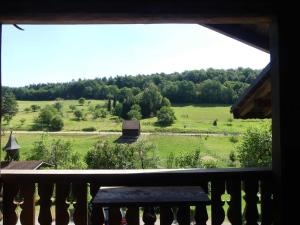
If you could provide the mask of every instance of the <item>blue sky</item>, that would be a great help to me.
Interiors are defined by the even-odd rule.
[[[269,55],[254,48],[198,25],[194,24],[166,24],[162,25],[22,25],[23,31],[18,30],[10,24],[3,27],[2,54],[2,75],[3,85],[15,87],[34,83],[63,82],[80,79],[92,79],[96,77],[123,75],[149,74],[159,72],[169,73],[195,69],[220,68],[224,69],[242,67],[248,67],[261,70],[269,61]]]

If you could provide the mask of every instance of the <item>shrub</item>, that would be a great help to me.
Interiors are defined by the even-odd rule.
[[[76,110],[75,112],[74,110],[74,115],[77,121],[78,120],[82,120],[84,117],[83,112],[80,110]]]
[[[86,99],[82,97],[78,99],[78,103],[81,105],[84,105]]]
[[[70,107],[69,108],[72,112],[76,110],[76,106],[72,104],[68,106]]]
[[[218,119],[215,119],[213,122],[213,126],[217,126],[217,123]]]
[[[231,141],[229,142],[236,143],[239,141],[239,140],[237,136],[230,136],[229,140]]]
[[[106,118],[107,114],[107,111],[105,109],[101,108],[99,109],[95,109],[93,113],[92,112],[93,116],[93,119],[102,118]]]
[[[73,151],[72,146],[70,141],[64,141],[60,139],[52,139],[50,142],[47,135],[42,135],[40,139],[33,143],[33,149],[31,149],[30,154],[27,160],[42,160],[47,162],[55,166],[55,169],[81,169],[85,167],[80,157],[79,153]]]
[[[50,129],[48,130],[54,131],[58,131],[62,130],[62,129],[64,125],[63,120],[60,116],[57,115],[53,117],[50,124]]]
[[[89,169],[123,169],[146,168],[157,168],[158,158],[156,157],[154,145],[141,141],[134,144],[113,144],[106,141],[98,141],[93,147],[92,149],[88,151],[86,155],[85,160],[87,164]]]
[[[87,128],[83,128],[82,131],[93,132],[91,131],[96,131],[96,128],[94,127],[85,127]]]
[[[158,124],[165,126],[172,125],[170,124],[174,123],[175,118],[176,120],[175,114],[172,108],[170,107],[164,106],[158,111],[157,116],[158,120],[157,121]]]
[[[175,157],[175,166],[178,168],[196,168],[201,166],[200,155],[200,149],[196,149],[194,152],[184,153],[184,154],[182,153],[178,156]]]
[[[27,113],[31,111],[32,110],[28,107],[27,107],[23,110]]]
[[[60,111],[62,110],[63,106],[64,105],[60,102],[55,102],[53,105],[54,108],[58,110],[57,111],[61,112]]]
[[[38,105],[34,104],[30,106],[31,110],[34,112],[38,111],[41,107]]]
[[[262,126],[253,128],[249,128],[243,136],[240,144],[236,147],[238,154],[238,158],[240,162],[242,167],[271,167],[272,155],[272,135],[271,128],[270,124],[263,124]]]

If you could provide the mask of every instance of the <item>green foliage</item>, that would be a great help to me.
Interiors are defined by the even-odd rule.
[[[194,168],[201,167],[200,153],[200,149],[196,149],[194,152],[182,153],[181,152],[178,157],[177,155],[175,158],[175,167],[180,168]]]
[[[41,107],[40,106],[36,104],[32,104],[30,107],[33,112],[34,112],[38,111]]]
[[[113,114],[119,117],[121,117],[122,112],[123,108],[123,105],[120,103],[116,104],[116,105],[113,111]]]
[[[217,123],[218,119],[215,119],[213,122],[213,126],[217,126]]]
[[[57,111],[61,112],[62,108],[63,108],[63,104],[60,102],[55,102],[53,105],[54,108],[58,110]]]
[[[73,112],[76,110],[76,106],[74,104],[70,104],[72,105],[69,105],[69,109]]]
[[[60,117],[62,116],[56,115],[51,119],[51,121],[50,125],[49,130],[54,131],[58,131],[62,130],[63,126],[64,126],[63,119]]]
[[[217,160],[215,159],[208,159],[206,160],[202,160],[202,167],[205,168],[217,168]]]
[[[102,118],[106,118],[107,114],[107,111],[105,109],[101,108],[100,109],[96,109],[92,112],[93,118],[93,119]]]
[[[238,157],[242,167],[271,167],[272,153],[272,135],[270,123],[266,123],[259,127],[249,128],[243,136],[240,144],[236,148],[238,152]]]
[[[174,123],[175,118],[176,120],[175,114],[172,108],[170,107],[164,106],[158,111],[157,116],[157,123],[161,125],[165,126],[172,125],[170,124]]]
[[[72,146],[70,141],[64,141],[60,139],[52,139],[50,142],[47,135],[42,135],[40,139],[33,144],[33,149],[31,149],[29,157],[26,159],[31,160],[42,160],[51,164],[54,165],[55,169],[79,169],[84,168],[84,164],[81,162],[80,155],[72,150]]]
[[[84,105],[86,99],[82,97],[78,99],[78,103],[81,105]]]
[[[237,143],[239,140],[237,136],[230,136],[229,140],[233,143]]]
[[[85,161],[89,169],[123,169],[146,168],[156,168],[158,161],[158,159],[155,154],[153,145],[141,141],[133,144],[113,144],[106,141],[98,141],[91,150],[88,151],[85,157]]]
[[[169,99],[165,97],[162,98],[161,107],[165,106],[170,107],[171,107],[171,103]]]
[[[20,121],[20,126],[21,128],[24,124],[26,120],[25,118],[21,118]]]
[[[128,119],[133,119],[140,120],[142,118],[141,111],[141,107],[139,105],[135,104],[131,106],[131,110],[127,113]]]
[[[28,113],[32,110],[28,107],[27,107],[23,109],[25,110],[24,111],[27,113]]]
[[[80,110],[75,110],[73,114],[74,114],[75,118],[75,119],[79,121],[79,120],[83,120],[84,118],[83,112]]]
[[[82,131],[93,132],[91,131],[96,131],[96,128],[94,127],[85,127],[87,128],[83,128]]]
[[[8,91],[6,92],[5,92],[2,98],[1,116],[1,120],[2,119],[8,123],[10,122],[13,117],[17,114],[18,110],[18,104],[16,100],[15,96],[12,92]]]
[[[58,118],[57,110],[52,106],[45,106],[39,113],[38,117],[34,119],[34,124],[32,128],[35,130],[42,130],[44,129],[49,130],[61,128],[63,127],[63,123],[61,119]],[[52,124],[52,119],[53,121],[53,127]]]
[[[237,164],[236,160],[237,162],[237,157],[234,150],[232,150],[229,155],[229,166],[231,167],[235,167]]]
[[[149,83],[148,85],[143,92],[142,92],[140,101],[141,111],[143,117],[151,117],[155,115],[156,115],[157,110],[160,109],[162,101],[162,97],[163,98],[157,86],[152,83]]]

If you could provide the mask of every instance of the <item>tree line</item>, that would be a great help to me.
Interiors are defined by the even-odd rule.
[[[35,84],[22,87],[3,87],[4,92],[8,90],[12,91],[18,100],[53,100],[58,98],[69,99],[78,99],[82,97],[89,99],[108,99],[122,101],[124,93],[128,94],[130,91],[134,97],[142,92],[150,84],[155,85],[162,96],[167,98],[173,103],[193,103],[216,104],[232,104],[256,78],[260,71],[248,68],[227,69],[227,70],[210,68],[206,70],[195,70],[185,71],[181,73],[176,72],[171,74],[159,73],[148,75],[143,75],[131,76],[133,75],[119,76],[106,78],[86,79],[73,80],[65,83],[53,83]]]

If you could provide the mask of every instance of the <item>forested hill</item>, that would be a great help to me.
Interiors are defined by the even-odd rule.
[[[133,95],[136,95],[148,85],[153,82],[158,88],[163,96],[168,98],[173,103],[205,103],[228,104],[232,104],[238,97],[256,78],[260,71],[247,68],[230,69],[226,70],[210,68],[206,70],[194,70],[171,74],[159,73],[148,75],[144,75],[130,76],[132,75],[99,78],[87,80],[81,80],[64,83],[56,83],[38,84],[15,88],[5,87],[4,91],[10,89],[15,95],[18,100],[53,100],[57,98],[70,99],[77,99],[81,97],[92,99],[100,99],[117,98],[125,92],[132,92]]]

